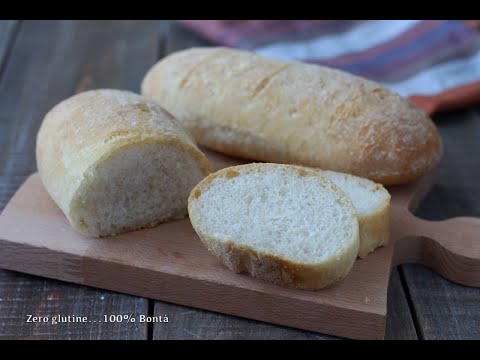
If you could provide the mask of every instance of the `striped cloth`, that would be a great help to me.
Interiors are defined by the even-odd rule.
[[[409,97],[411,101],[429,113],[461,107],[480,101],[480,32],[464,21],[445,20],[272,20],[182,20],[181,23],[215,44],[251,50],[261,55],[291,60],[298,60],[333,67],[374,80],[404,96]]]

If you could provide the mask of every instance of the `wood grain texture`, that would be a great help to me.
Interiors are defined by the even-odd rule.
[[[2,71],[5,60],[8,55],[15,36],[14,36],[20,22],[16,20],[0,20],[0,72]]]
[[[169,324],[155,323],[153,330],[153,340],[160,340],[175,339],[186,340],[324,340],[339,339],[331,336],[266,323],[237,317],[223,315],[223,314],[196,309],[173,304],[157,301],[155,307],[155,316],[162,316],[166,315],[175,320]]]
[[[144,73],[156,60],[158,53],[158,22],[144,21],[23,21],[17,31],[10,55],[4,65],[0,86],[0,108],[2,112],[0,119],[0,141],[2,148],[0,155],[0,210],[23,181],[35,168],[34,150],[36,133],[44,114],[56,103],[74,93],[96,87],[116,87],[138,91],[140,81]],[[78,300],[75,306],[83,311],[82,315],[89,316],[103,310],[87,306],[91,300],[103,296],[105,304],[111,304],[106,310],[111,311],[126,309],[143,309],[148,307],[148,300],[55,282],[49,283],[44,280],[9,272],[1,272],[3,282],[18,283],[18,293],[28,295],[46,286],[65,300],[75,296]],[[75,327],[66,332],[59,327],[43,328],[37,337],[62,338],[147,338],[147,325],[120,330],[114,327]],[[8,317],[10,325],[0,321],[0,333],[12,333],[13,323],[18,325],[18,336],[36,338],[38,327],[22,326],[26,312],[36,312],[44,306],[44,299],[40,297],[24,298],[25,306],[18,309],[14,302],[2,310],[2,315]],[[0,287],[0,299],[14,298],[11,287]],[[68,309],[60,304],[51,311]]]
[[[38,174],[33,174],[10,201],[0,217],[0,266],[8,269],[170,302],[287,326],[352,338],[384,338],[388,279],[394,246],[389,246],[378,250],[361,261],[357,261],[349,275],[342,281],[319,291],[307,291],[282,287],[230,271],[209,253],[199,240],[188,219],[165,223],[157,227],[101,239],[83,237],[74,231],[41,184]],[[223,166],[217,159],[211,153],[207,153],[212,164]],[[27,223],[28,227],[16,225]]]
[[[480,113],[480,106],[468,109],[439,115],[434,118],[440,130],[445,146],[445,154],[439,166],[436,184],[416,213],[418,216],[431,220],[440,220],[457,216],[480,216],[480,159],[479,155]],[[467,287],[455,284],[442,278],[430,270],[418,265],[404,265],[402,268],[415,315],[420,337],[426,339],[480,339],[480,289]],[[478,237],[475,245],[480,246]],[[458,235],[453,232],[451,236]]]
[[[141,314],[148,314],[148,305],[146,301],[141,301],[131,296],[80,286],[65,283],[48,279],[43,279],[32,276],[22,275],[3,270],[0,274],[0,286],[2,290],[0,300],[0,339],[126,339],[147,339],[147,329],[143,323],[112,322],[104,322],[104,315],[119,314],[131,314],[137,318]],[[90,322],[84,323],[65,322],[52,325],[51,318],[59,315],[66,316],[87,316]],[[29,315],[40,317],[48,317],[49,323],[39,323],[27,322]]]
[[[16,31],[15,31],[18,27],[19,23],[18,21],[6,20],[0,20],[0,80],[3,73],[3,66],[7,58],[10,53],[11,47],[15,39]],[[7,117],[0,115],[0,149],[4,149],[7,141]],[[3,209],[2,203],[0,200],[0,210]]]
[[[340,338],[297,329],[269,324],[265,323],[187,307],[174,304],[155,301],[155,316],[167,316],[173,320],[169,324],[155,323],[153,329],[153,339],[158,340],[174,339],[191,340],[300,340],[334,340]],[[418,339],[405,295],[402,288],[397,270],[393,268],[389,285],[387,318],[385,340],[399,339]]]
[[[406,295],[401,282],[401,278],[398,269],[394,268],[391,273],[389,282],[388,291],[387,316],[385,338],[387,340],[411,340],[418,339],[413,319],[409,307]]]
[[[395,261],[412,261],[432,264],[436,254],[420,250],[424,248],[421,238],[415,237],[417,229],[413,226],[409,232],[404,230],[412,215],[406,211],[407,206],[415,206],[431,184],[432,177],[425,177],[419,182],[400,187],[391,188],[391,241],[389,246],[377,250],[364,259],[356,261],[352,270],[344,280],[320,291],[306,291],[282,287],[229,271],[201,244],[188,219],[163,224],[157,227],[124,234],[111,238],[98,239],[81,236],[70,227],[65,217],[45,191],[37,174],[33,174],[13,197],[0,217],[0,265],[7,269],[108,289],[223,313],[306,330],[359,339],[373,339],[384,338],[387,306],[387,293],[390,270]],[[203,149],[215,169],[246,162]],[[451,249],[452,256],[464,250],[460,245]],[[414,236],[413,240],[404,239],[405,234]],[[429,232],[435,235],[434,224]],[[393,256],[400,250],[400,256]],[[431,243],[436,242],[434,235]],[[20,226],[27,223],[29,227]]]
[[[427,266],[451,281],[469,286],[480,287],[480,217],[456,217],[443,220],[434,221],[422,219],[411,213],[417,209],[420,202],[431,188],[436,178],[434,171],[427,176],[424,176],[418,184],[407,184],[401,187],[390,187],[390,193],[397,200],[392,202],[392,214],[391,231],[400,239],[396,244],[394,264],[413,263],[419,263]],[[412,192],[412,188],[416,188],[418,197],[411,198],[408,194]]]

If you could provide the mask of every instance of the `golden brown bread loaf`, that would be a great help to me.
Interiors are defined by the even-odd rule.
[[[441,158],[442,146],[438,131],[432,121],[420,110],[398,95],[371,81],[329,68],[296,62],[289,62],[262,57],[249,52],[223,48],[194,48],[170,55],[155,65],[145,76],[141,93],[156,100],[189,128],[198,142],[202,145],[227,154],[263,161],[299,164],[355,174],[385,184],[397,184],[415,179],[432,169]]]

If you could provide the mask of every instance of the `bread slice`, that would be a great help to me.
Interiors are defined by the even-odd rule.
[[[128,91],[103,89],[84,92],[63,101],[52,109],[45,117],[38,134],[36,152],[38,169],[45,188],[66,216],[73,228],[82,234],[95,237],[107,236],[151,226],[170,219],[184,217],[187,213],[187,201],[191,190],[211,169],[210,164],[178,121],[155,102]]]
[[[200,182],[191,192],[188,203],[189,214],[192,225],[207,248],[229,268],[238,273],[245,272],[256,278],[275,283],[305,289],[319,289],[341,280],[349,273],[358,254],[359,242],[359,230],[354,208],[349,198],[331,181],[321,176],[314,170],[292,165],[263,163],[234,166],[217,171]]]
[[[360,238],[360,246],[358,256],[364,258],[378,247],[387,245],[389,240],[389,223],[390,195],[386,189],[381,185],[367,179],[348,174],[338,172],[316,169],[321,175],[333,181],[351,200],[356,211],[359,226]]]

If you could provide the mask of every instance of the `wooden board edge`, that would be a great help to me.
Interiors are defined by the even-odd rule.
[[[384,339],[387,310],[379,314],[318,304],[312,309],[312,303],[295,300],[288,297],[267,295],[241,288],[236,288],[223,284],[199,280],[172,274],[156,272],[148,269],[133,268],[124,264],[105,261],[93,260],[81,256],[28,245],[16,243],[0,239],[0,264],[2,268],[69,282],[130,294],[226,314],[332,335],[354,339]],[[294,307],[296,311],[288,311]]]

